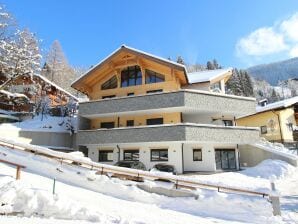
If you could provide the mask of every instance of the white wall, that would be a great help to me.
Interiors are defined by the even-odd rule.
[[[209,144],[185,144],[184,147],[184,171],[214,171],[216,170],[215,161],[215,153],[213,145]],[[202,161],[193,161],[193,149],[195,148],[202,149]]]
[[[160,163],[164,163],[174,165],[178,173],[182,173],[182,143],[175,143],[162,142],[158,143],[142,143],[141,146],[136,143],[134,144],[127,144],[123,145],[119,144],[120,150],[120,160],[123,160],[123,151],[126,150],[139,149],[139,160],[145,165],[147,170],[151,169],[155,164]],[[193,143],[195,144],[186,143],[184,146],[184,151],[183,155],[184,161],[184,171],[216,171],[215,156],[215,148],[224,148],[235,149],[237,145],[231,144],[227,144]],[[88,156],[92,161],[98,162],[98,153],[99,149],[104,150],[113,150],[114,154],[113,157],[113,162],[102,162],[105,164],[109,164],[114,165],[118,160],[118,149],[115,144],[114,146],[105,147],[93,146],[88,146]],[[152,162],[150,156],[151,155],[150,150],[157,148],[168,148],[168,161],[160,161]],[[202,149],[202,161],[193,161],[193,149],[195,148]],[[236,153],[236,164],[238,167],[238,159]]]

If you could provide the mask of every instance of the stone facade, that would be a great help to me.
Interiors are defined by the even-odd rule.
[[[100,115],[124,112],[162,109],[173,108],[190,109],[226,113],[231,113],[240,116],[255,112],[255,99],[243,98],[221,94],[207,93],[197,91],[183,90],[179,91],[171,92],[128,97],[117,98],[101,100],[80,103],[80,107],[79,114],[82,116],[88,116],[98,114]]]
[[[214,127],[206,125],[175,124],[177,125],[171,125],[138,127],[107,129],[90,130],[86,131],[82,130],[78,132],[77,141],[79,145],[99,144],[120,143],[152,142],[186,141],[195,142],[208,142],[212,143],[216,142],[225,143],[251,143],[257,141],[259,137],[259,130],[251,128],[225,127]]]

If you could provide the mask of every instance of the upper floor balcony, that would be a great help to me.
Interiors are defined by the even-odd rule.
[[[105,117],[118,115],[156,113],[182,112],[224,114],[234,116],[241,116],[255,112],[255,98],[242,97],[231,95],[221,94],[204,91],[184,89],[179,91],[155,93],[144,95],[121,97],[97,100],[80,103],[79,115],[88,118]]]
[[[130,127],[106,129],[84,130],[79,130],[77,137],[77,145],[104,144],[126,143],[149,142],[191,142],[220,143],[246,144],[258,141],[259,137],[259,128],[238,127],[236,126],[229,127],[212,125],[185,123],[178,124],[170,124]]]

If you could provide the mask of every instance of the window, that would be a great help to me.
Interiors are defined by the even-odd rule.
[[[125,150],[123,156],[123,160],[130,161],[138,161],[139,159],[139,150]]]
[[[165,76],[156,72],[150,70],[146,70],[145,72],[146,76],[146,84],[155,83],[164,82],[165,80]]]
[[[151,161],[168,161],[168,149],[151,149]]]
[[[193,149],[193,161],[202,161],[202,150],[200,149]]]
[[[220,82],[215,82],[217,83],[214,83],[210,85],[210,89],[213,90],[217,89],[221,90],[221,87]]]
[[[261,128],[261,134],[266,134],[267,132],[267,126],[263,126],[259,127]]]
[[[102,151],[99,151],[99,157],[98,161],[101,162],[112,162],[113,160],[113,150],[106,150]]]
[[[114,128],[115,125],[114,122],[101,122],[101,128],[108,128],[106,129]]]
[[[109,95],[105,96],[102,96],[102,99],[113,98],[117,96],[115,95]]]
[[[104,90],[117,88],[117,78],[118,77],[114,76],[101,85],[101,90]]]
[[[139,66],[131,66],[121,71],[121,87],[125,87],[132,86],[141,85],[142,83],[142,75],[141,70]]]
[[[154,125],[163,124],[163,118],[154,118],[152,119],[147,119],[146,122],[147,125]]]
[[[147,93],[151,94],[150,93],[163,92],[163,90],[162,89],[159,89],[155,90],[150,90],[145,93],[149,94]]]
[[[132,126],[134,126],[134,120],[127,120],[126,125],[127,127]]]
[[[128,93],[127,96],[133,96],[135,94],[132,92],[130,93]]]
[[[223,120],[224,127],[225,126],[233,126],[233,121],[231,120]]]

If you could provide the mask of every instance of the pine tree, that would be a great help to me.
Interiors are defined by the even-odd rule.
[[[213,59],[213,63],[212,61],[214,69],[219,69],[220,67],[216,59]]]
[[[182,57],[180,56],[178,56],[176,62],[180,64],[184,65],[185,63]]]
[[[206,67],[207,65],[207,69],[210,70],[214,70],[215,69],[213,63],[210,61],[208,61]]]
[[[228,80],[227,85],[228,92],[229,92],[235,95],[243,95],[243,91],[240,77],[239,72],[237,69],[233,69],[231,78]]]
[[[270,99],[270,101],[271,103],[276,102],[280,100],[280,97],[278,93],[276,92],[274,88],[273,87],[272,93]]]

